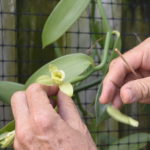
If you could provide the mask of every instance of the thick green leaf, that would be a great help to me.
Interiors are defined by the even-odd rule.
[[[96,117],[97,125],[98,125],[104,121],[110,118],[110,117],[107,112],[106,110],[108,105],[109,104],[100,104],[98,99],[95,104],[96,113]]]
[[[45,47],[50,44],[57,40],[60,37],[66,32],[75,21],[79,18],[82,13],[86,8],[90,2],[90,0],[61,0],[57,5],[51,14],[48,18],[44,26],[42,34],[42,39],[43,47]]]
[[[103,145],[110,145],[116,141],[118,140],[118,138],[114,136],[109,136],[111,135],[107,133],[109,132],[101,132],[101,133],[97,135],[99,144],[103,143]],[[107,148],[106,147],[106,149],[107,149]]]
[[[0,134],[2,134],[6,132],[9,132],[15,129],[15,121],[14,120],[10,122],[2,128],[0,130]]]
[[[131,117],[126,115],[121,112],[120,111],[120,110],[116,108],[111,105],[110,104],[107,108],[107,113],[114,119],[125,124],[126,124],[130,125],[134,127],[138,127],[139,126],[139,122]]]
[[[17,91],[22,90],[24,89],[24,85],[22,84],[17,83],[13,82],[5,81],[0,81],[0,100],[4,102],[5,103],[10,104],[10,100],[12,95],[13,95],[13,93]]]
[[[102,1],[103,0],[97,0],[98,9],[101,17],[102,17],[102,21],[103,27],[105,29],[103,29],[105,32],[112,31],[111,27],[109,23],[109,20],[107,18],[106,13],[103,6]]]
[[[102,83],[100,83],[97,93],[95,103],[95,109],[96,119],[97,125],[98,125],[110,117],[107,112],[106,110],[108,105],[110,104],[100,104],[99,99],[102,89]]]
[[[43,75],[50,75],[49,69],[49,65],[52,64],[58,67],[58,69],[60,69],[64,71],[65,73],[65,81],[71,82],[72,81],[90,67],[94,65],[93,59],[90,57],[86,55],[81,53],[76,53],[78,54],[72,54],[63,56],[56,59],[48,63],[35,72],[27,81],[25,85],[27,87],[32,83],[34,83],[38,77],[42,76]]]
[[[148,141],[149,143],[150,139],[150,134],[144,133],[135,133],[137,134],[133,134],[120,139],[121,140],[116,141],[113,145],[109,146],[108,150],[137,150],[141,149],[145,147]]]

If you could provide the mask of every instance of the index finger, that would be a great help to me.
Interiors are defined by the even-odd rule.
[[[103,82],[103,87],[100,99],[100,102],[105,104],[113,101],[116,93],[119,88],[124,84],[125,76],[126,78],[127,74],[131,72],[130,70],[123,61],[120,57],[118,57],[112,61],[110,65],[109,70]],[[125,53],[123,56],[128,63],[129,64],[133,67],[134,71],[135,70],[141,67],[143,55],[143,53],[145,52],[141,51],[141,44],[133,49]]]
[[[15,92],[12,97],[11,100],[12,111],[15,119],[16,124],[16,128],[22,128],[23,126],[27,126],[29,123],[29,112],[27,104],[26,96],[24,91],[17,91],[19,92]]]
[[[26,91],[27,101],[30,113],[32,113],[30,114],[34,116],[43,115],[49,115],[50,113],[53,114],[55,113],[55,111],[50,103],[50,100],[48,96],[52,96],[56,95],[58,91],[58,87],[46,86],[38,84],[35,83],[35,84],[30,85]]]
[[[72,99],[63,93],[64,92],[59,91],[58,94],[58,102],[57,100],[58,106],[58,111],[62,119],[68,123],[71,127],[82,132],[83,131],[85,130],[83,128],[85,127],[82,121],[79,113],[77,108]]]

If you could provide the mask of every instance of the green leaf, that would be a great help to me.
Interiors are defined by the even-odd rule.
[[[98,125],[110,117],[107,112],[106,110],[108,105],[110,104],[100,104],[99,99],[102,89],[102,83],[100,83],[97,93],[95,103],[95,109],[96,119],[97,125]]]
[[[138,127],[139,126],[139,122],[136,120],[126,115],[121,112],[120,111],[120,110],[116,108],[111,105],[110,104],[107,108],[107,111],[110,116],[114,119],[125,124],[126,124],[130,125],[134,127]]]
[[[114,136],[109,136],[111,135],[106,132],[101,132],[101,133],[97,135],[98,141],[100,144],[103,143],[103,145],[110,145],[116,141],[118,140],[118,138]],[[106,147],[106,149],[107,149],[107,148]]]
[[[10,104],[10,100],[12,95],[13,95],[13,93],[17,91],[22,90],[24,89],[24,85],[22,84],[17,83],[13,82],[5,81],[0,81],[0,100],[4,102],[5,103]]]
[[[98,8],[100,15],[102,18],[103,29],[104,28],[103,30],[109,32],[107,31],[112,31],[111,27],[107,18],[106,13],[102,4],[102,0],[97,0]]]
[[[15,121],[13,121],[15,120],[11,121],[6,125],[2,128],[0,130],[0,134],[2,134],[6,132],[9,132],[15,129]]]
[[[42,41],[43,47],[45,47],[50,44],[57,40],[60,37],[68,30],[75,21],[79,18],[82,13],[86,8],[90,2],[90,0],[61,0],[57,5],[48,18],[44,26],[42,34]]]
[[[64,71],[65,73],[65,81],[70,82],[71,82],[77,77],[80,75],[91,66],[95,65],[94,64],[93,59],[90,57],[84,54],[80,53],[75,53],[77,54],[72,54],[63,56],[56,59],[48,63],[35,72],[27,81],[25,85],[25,87],[28,87],[30,84],[35,82],[37,78],[43,75],[50,75],[49,69],[49,65],[52,64],[58,67],[58,69],[60,69]]]
[[[96,113],[96,117],[97,125],[101,124],[102,122],[110,118],[110,117],[107,112],[106,110],[108,105],[109,104],[100,104],[99,100],[97,100],[95,104]]]
[[[150,134],[144,133],[135,133],[137,134],[133,134],[122,138],[115,142],[113,145],[109,146],[108,150],[137,150],[141,149],[145,147],[148,141],[149,143],[150,139]]]

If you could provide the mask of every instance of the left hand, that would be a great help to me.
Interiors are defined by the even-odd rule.
[[[18,92],[13,95],[11,100],[13,113],[16,123],[16,134],[14,142],[14,146],[15,150],[77,150],[75,149],[82,150],[96,150],[96,147],[89,133],[87,128],[81,119],[76,107],[73,102],[71,98],[59,91],[57,87],[50,87],[37,84],[33,84],[25,91]],[[58,98],[57,102],[58,110],[58,114],[54,109],[51,102],[52,100],[50,96],[56,96],[56,94]]]

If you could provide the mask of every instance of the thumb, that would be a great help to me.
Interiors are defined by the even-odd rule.
[[[140,102],[150,103],[150,99],[148,102],[148,98],[150,98],[150,77],[146,77],[146,78],[139,79],[132,81],[131,81],[127,83],[121,88],[120,95],[122,99],[123,103],[131,103],[139,101]]]
[[[79,113],[76,106],[75,105],[72,99],[63,93],[64,92],[59,91],[58,94],[58,98],[57,102],[58,108],[58,112],[64,121],[65,121],[73,128],[77,130],[83,131],[82,130],[82,126],[84,126],[79,114]]]

